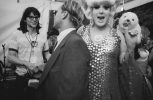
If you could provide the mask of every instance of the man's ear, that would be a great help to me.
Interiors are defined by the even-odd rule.
[[[62,14],[62,19],[64,19],[68,17],[68,11],[63,11]]]

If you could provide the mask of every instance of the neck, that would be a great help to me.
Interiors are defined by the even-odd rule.
[[[65,30],[69,28],[74,28],[74,26],[71,22],[67,21],[65,21],[60,25],[62,26],[58,29],[59,33],[60,33]]]
[[[35,34],[36,32],[36,28],[28,27],[27,25],[27,30],[28,30],[30,34]]]
[[[110,33],[111,28],[107,25],[106,25],[102,27],[93,26],[91,30],[93,32],[90,32],[96,34],[94,35],[98,34],[103,35],[108,33],[109,31]]]

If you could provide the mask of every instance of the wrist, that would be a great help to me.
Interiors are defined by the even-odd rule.
[[[24,66],[29,69],[29,62],[25,61],[23,62],[23,66]]]
[[[39,71],[39,67],[37,66],[33,69],[34,73],[37,73]]]

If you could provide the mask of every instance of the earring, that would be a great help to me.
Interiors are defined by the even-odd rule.
[[[92,18],[91,20],[90,18],[90,26],[93,26],[93,22],[94,23]]]
[[[107,23],[110,27],[113,27],[114,19],[114,17],[110,16]]]

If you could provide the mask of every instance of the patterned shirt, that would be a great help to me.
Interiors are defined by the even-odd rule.
[[[42,34],[38,34],[33,38],[31,38],[29,34],[28,33],[28,32],[24,34],[23,35],[22,31],[18,31],[18,29],[13,35],[9,45],[9,49],[12,49],[17,51],[18,57],[21,60],[26,61],[32,63],[33,63],[37,66],[38,66],[44,63],[44,61],[42,53],[43,51],[48,50],[47,44],[46,46],[45,44],[47,40],[47,38],[45,38],[42,36],[40,35]],[[18,73],[18,72],[20,73],[21,72],[25,74],[28,71],[24,68],[18,67],[17,68],[16,72]],[[31,43],[33,42],[31,41],[36,41],[35,47],[32,47]]]

